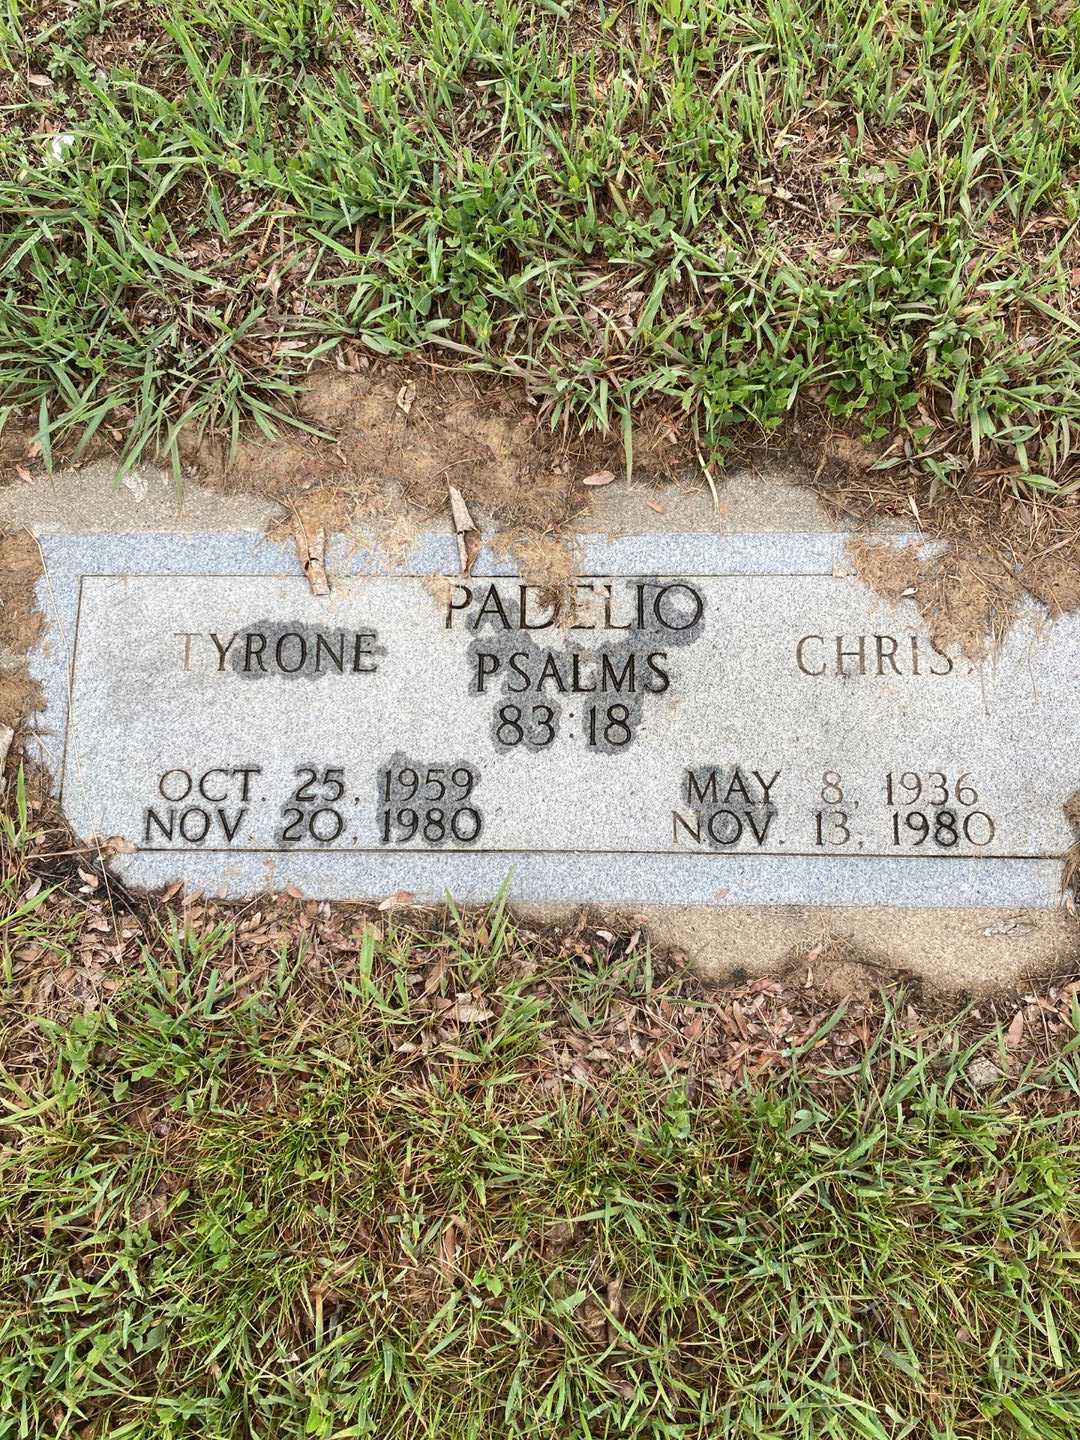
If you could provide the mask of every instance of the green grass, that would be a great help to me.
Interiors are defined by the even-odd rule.
[[[855,1015],[810,1019],[806,1042],[789,1045],[769,1079],[724,1090],[722,1071],[679,1033],[696,1014],[710,1027],[719,1015],[690,981],[655,982],[643,946],[574,954],[515,932],[499,906],[485,919],[363,933],[343,916],[297,908],[285,939],[252,941],[275,912],[190,924],[144,916],[140,963],[115,969],[106,1003],[89,1006],[33,984],[52,965],[104,965],[100,902],[66,883],[39,905],[19,904],[15,886],[0,935],[11,975],[0,1014],[0,1436],[147,1440],[372,1436],[388,1440],[491,1440],[496,1437],[800,1440],[1072,1440],[1080,1425],[1079,1010],[1065,1043],[987,1092],[972,1092],[962,1024],[912,1023],[912,1011],[887,1005],[857,1038],[837,1039]]]
[[[642,0],[589,4],[376,0],[176,0],[168,5],[82,0],[64,8],[5,0],[0,9],[0,65],[9,67],[0,156],[0,393],[32,415],[44,456],[76,437],[106,436],[129,464],[153,450],[177,459],[180,430],[273,433],[311,365],[345,343],[388,357],[426,353],[519,381],[544,402],[550,423],[631,436],[639,416],[659,411],[687,430],[705,457],[776,429],[800,403],[827,425],[864,428],[947,493],[978,469],[1016,490],[1071,490],[1077,482],[1080,93],[1080,11],[1048,0]]]

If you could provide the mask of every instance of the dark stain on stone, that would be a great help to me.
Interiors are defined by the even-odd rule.
[[[681,811],[676,811],[673,820],[673,837],[677,843],[704,845],[718,851],[766,846],[778,808],[773,795],[782,770],[773,766],[750,768],[731,764],[689,767],[684,771],[680,788]]]
[[[549,748],[564,726],[574,722],[576,735],[588,749],[614,755],[630,748],[644,722],[647,698],[666,694],[677,679],[672,672],[670,651],[689,647],[705,633],[704,596],[689,581],[648,577],[615,579],[577,582],[592,592],[577,608],[579,617],[592,611],[596,618],[559,630],[557,643],[536,640],[533,629],[550,636],[549,626],[514,623],[513,585],[506,584],[507,599],[496,606],[485,604],[468,647],[469,694],[486,695],[496,689],[501,699],[493,706],[490,733],[496,749],[506,752],[520,747],[537,754]],[[575,632],[608,635],[598,644],[575,644]]]
[[[385,657],[388,649],[379,643],[374,629],[330,629],[294,621],[261,620],[248,625],[225,640],[216,635],[210,636],[218,651],[220,670],[227,664],[234,673],[246,679],[259,679],[274,675],[287,679],[311,681],[325,676],[370,673],[378,669],[379,659]]]
[[[476,792],[483,779],[479,765],[464,758],[450,761],[415,760],[399,749],[377,771],[375,785],[376,807],[380,843],[391,846],[415,843],[424,848],[450,845],[467,847],[478,843],[483,831],[483,815],[477,803]]]

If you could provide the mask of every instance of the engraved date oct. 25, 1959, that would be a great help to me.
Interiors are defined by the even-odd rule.
[[[484,820],[474,794],[482,778],[479,768],[467,761],[420,762],[398,751],[376,772],[374,803],[369,810],[346,765],[311,762],[293,767],[285,797],[259,764],[234,764],[170,768],[157,775],[154,796],[143,812],[140,836],[142,849],[179,846],[213,849],[258,847],[268,819],[275,826],[268,839],[276,849],[362,848],[374,842],[381,846],[471,846],[481,838]]]

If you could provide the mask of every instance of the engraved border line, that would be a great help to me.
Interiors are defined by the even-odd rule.
[[[807,859],[830,859],[856,862],[864,860],[961,861],[984,863],[995,861],[1022,861],[1055,862],[1062,860],[1061,853],[1021,854],[956,855],[938,852],[907,853],[902,851],[843,853],[823,849],[812,851],[779,851],[737,850],[725,853],[682,850],[656,850],[506,847],[477,849],[431,847],[423,848],[395,847],[336,847],[332,844],[325,847],[206,847],[197,846],[135,847],[134,854],[211,854],[234,855],[261,854],[279,855],[304,854],[347,856],[353,855],[472,856],[500,855],[549,856],[655,856],[704,861],[721,861],[744,858]]]
[[[510,847],[479,849],[430,847],[426,849],[387,846],[338,848],[327,847],[139,847],[135,848],[134,854],[313,855],[406,855],[633,856],[670,856],[699,861],[721,861],[754,855],[780,859],[819,859],[827,853],[840,860],[860,860],[1049,861],[1061,860],[1059,854],[955,855],[937,853],[867,852],[840,855],[830,851],[785,851],[710,853],[661,849],[597,849]],[[80,573],[76,616],[70,666],[69,697],[61,775],[61,802],[67,775],[67,755],[73,721],[76,658],[85,580],[170,579],[288,580],[302,579],[293,570],[254,575],[238,572],[105,572]],[[684,574],[672,577],[687,580],[738,579],[798,579],[849,580],[857,577],[818,570],[809,572],[779,571],[730,571]],[[431,578],[430,573],[367,574],[368,579],[425,581]],[[580,580],[634,579],[638,576],[601,572],[577,575]],[[521,576],[471,574],[469,579],[524,583]],[[461,577],[446,576],[452,581]]]

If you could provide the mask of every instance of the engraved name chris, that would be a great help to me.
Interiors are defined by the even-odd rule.
[[[798,639],[794,651],[796,665],[803,674],[816,677],[828,675],[844,678],[857,675],[944,676],[954,672],[954,661],[930,641],[913,633],[899,637],[883,634],[827,635],[806,634]]]

